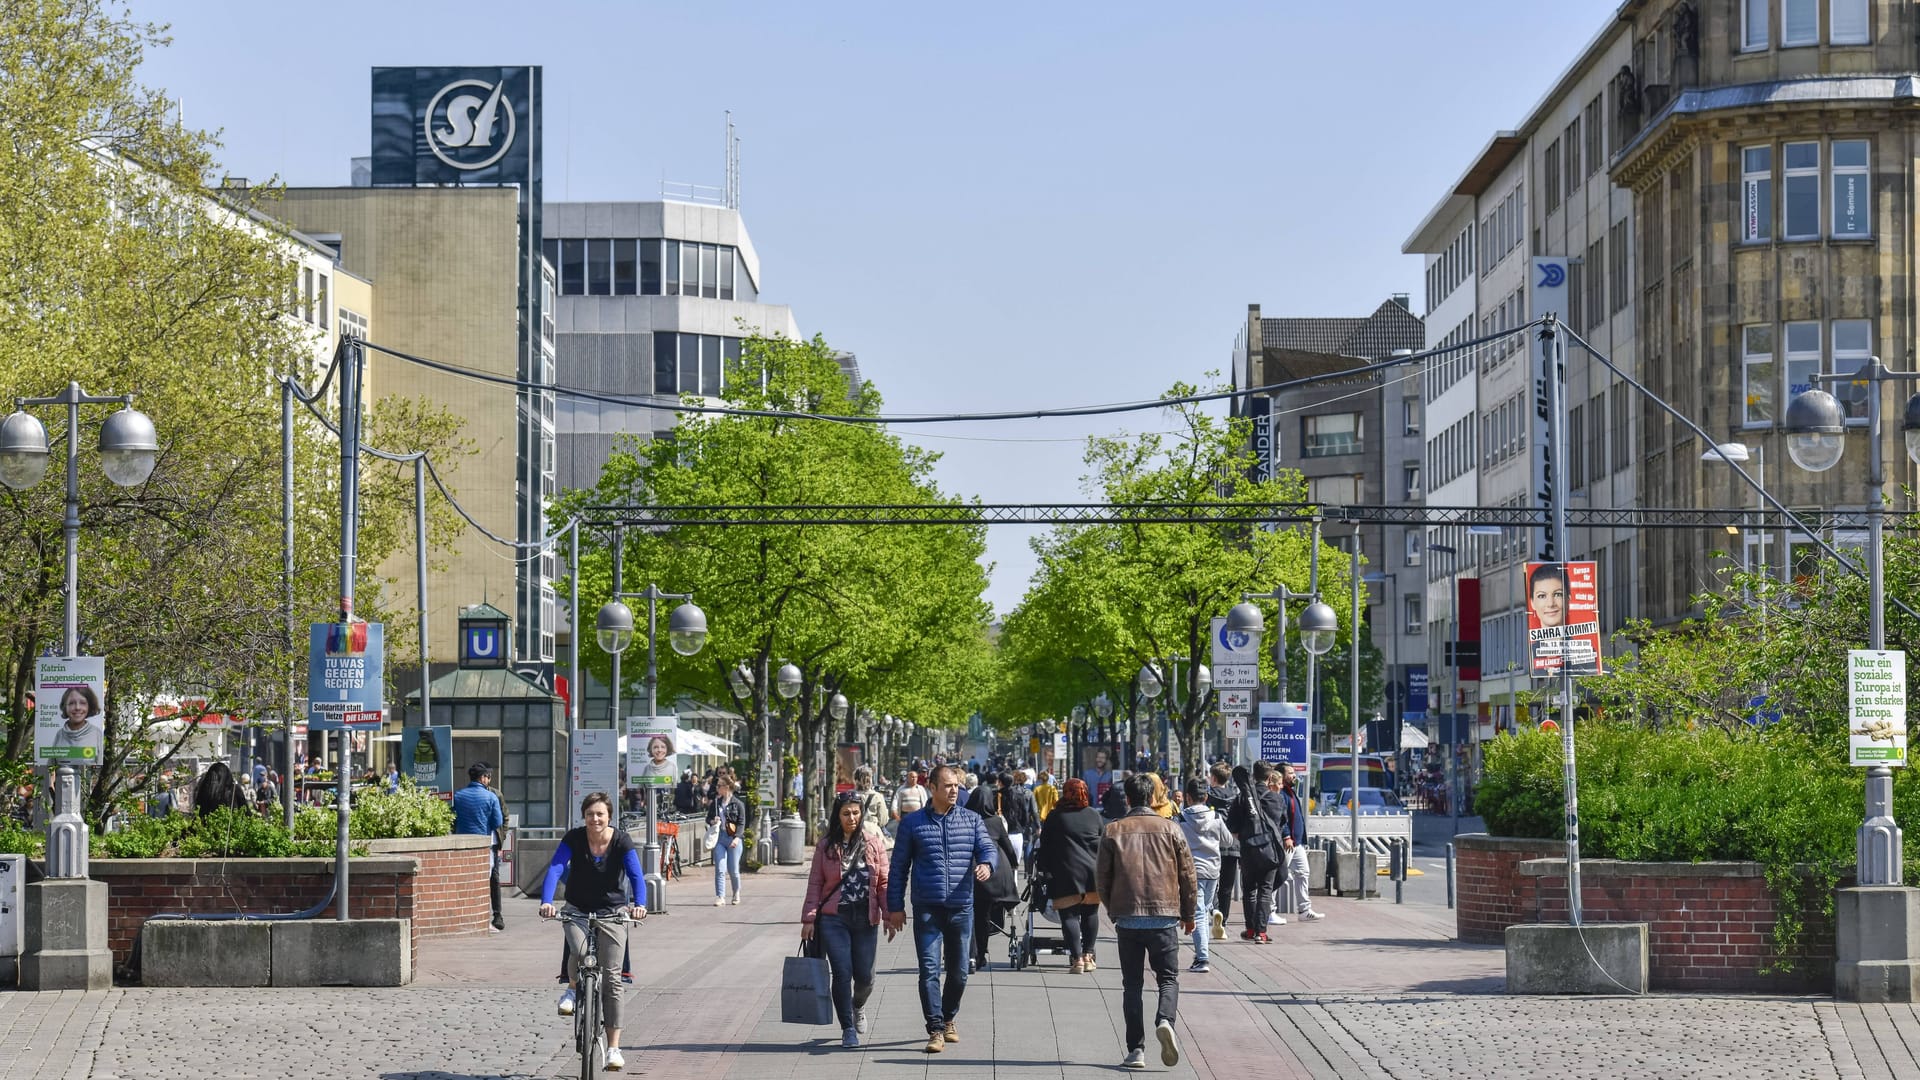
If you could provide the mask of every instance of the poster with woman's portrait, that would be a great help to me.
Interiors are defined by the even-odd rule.
[[[54,658],[42,657],[37,660],[35,696],[35,760],[95,762],[103,751],[105,721],[103,706],[106,694],[103,657]]]
[[[1532,562],[1524,564],[1531,671],[1535,677],[1559,675],[1563,667],[1573,675],[1593,675],[1601,673],[1601,644],[1598,611],[1597,563],[1591,562]]]
[[[671,786],[677,779],[678,771],[676,722],[673,717],[635,718],[631,723],[628,736],[628,784],[634,786]]]

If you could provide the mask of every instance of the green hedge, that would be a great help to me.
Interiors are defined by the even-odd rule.
[[[1653,729],[1597,721],[1576,728],[1581,853],[1585,857],[1640,861],[1748,861],[1761,863],[1782,917],[1775,928],[1776,964],[1786,968],[1809,904],[1831,915],[1832,889],[1855,862],[1855,834],[1863,818],[1864,774],[1802,733],[1780,728],[1758,731]],[[1486,743],[1483,776],[1474,803],[1492,835],[1548,839],[1565,839],[1562,739],[1559,735],[1531,731]],[[1920,786],[1909,769],[1896,769],[1895,812],[1906,836],[1906,884],[1920,884],[1920,861],[1913,846],[1920,841]]]

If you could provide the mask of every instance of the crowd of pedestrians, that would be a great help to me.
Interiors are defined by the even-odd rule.
[[[1263,762],[1230,770],[1224,763],[1171,787],[1157,771],[1112,769],[1102,751],[1083,774],[1063,780],[1010,767],[991,772],[944,761],[904,770],[889,797],[873,787],[871,772],[857,772],[854,790],[841,793],[813,854],[801,917],[803,937],[822,940],[843,1047],[860,1047],[871,1029],[865,1006],[873,987],[878,937],[912,929],[927,1054],[938,1054],[961,1039],[958,1021],[969,975],[988,965],[992,937],[1019,933],[1007,920],[1020,899],[1019,873],[1035,886],[1029,902],[1050,907],[1065,941],[1069,975],[1094,972],[1102,909],[1112,926],[1121,968],[1124,1069],[1146,1068],[1150,1032],[1167,1067],[1181,1060],[1176,1030],[1182,938],[1191,943],[1187,974],[1206,974],[1240,892],[1243,942],[1266,944],[1285,919],[1275,908],[1281,888],[1297,918],[1313,922],[1306,855],[1306,818],[1290,767]],[[1153,1019],[1147,1022],[1146,974],[1154,979]],[[709,823],[726,822],[726,812],[709,810]],[[725,896],[716,859],[716,894]]]

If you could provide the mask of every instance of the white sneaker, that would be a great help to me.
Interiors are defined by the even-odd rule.
[[[1268,921],[1269,925],[1285,925],[1287,921],[1285,918],[1277,914],[1270,916]]]
[[[573,1016],[575,1011],[576,993],[574,989],[570,987],[563,991],[558,1003],[558,1015],[563,1016]]]
[[[1173,1067],[1179,1063],[1180,1054],[1173,1025],[1164,1019],[1157,1022],[1156,1031],[1161,1049],[1161,1060],[1166,1067]]]
[[[1298,917],[1305,921],[1316,921],[1324,918],[1325,914],[1315,911],[1310,910],[1303,913]]]
[[[714,902],[715,907],[725,906],[726,900],[724,896],[718,896]]]
[[[730,903],[736,906],[741,903],[741,897],[739,892],[735,891],[732,896]]]
[[[610,1071],[621,1071],[624,1067],[624,1057],[619,1047],[609,1047],[606,1054],[605,1070]]]
[[[855,1009],[855,1023],[854,1028],[857,1033],[864,1036],[870,1032],[869,1018],[865,1007],[860,1007]]]

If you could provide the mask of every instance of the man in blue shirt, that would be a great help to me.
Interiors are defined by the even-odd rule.
[[[452,803],[454,814],[453,832],[457,834],[488,835],[493,836],[493,857],[490,861],[489,887],[492,910],[492,927],[494,931],[504,930],[498,868],[498,857],[505,821],[499,798],[489,787],[491,772],[490,764],[477,762],[468,767],[469,785],[455,793]]]

